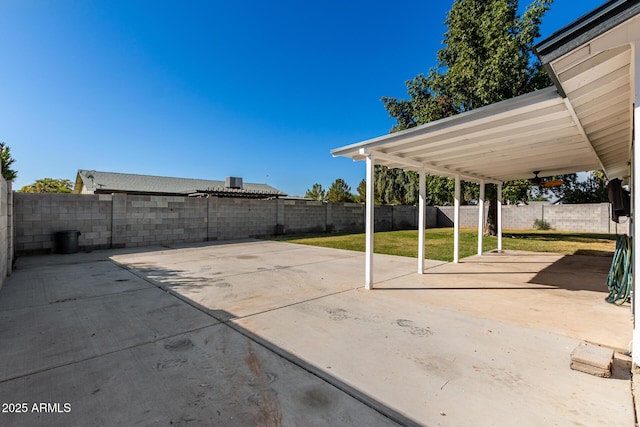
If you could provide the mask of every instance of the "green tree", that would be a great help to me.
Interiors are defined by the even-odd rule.
[[[365,203],[366,201],[366,180],[362,179],[359,184],[356,191],[357,191],[357,195],[355,196],[354,201],[358,203]]]
[[[405,171],[401,169],[390,169],[383,166],[377,166],[374,173],[375,191],[375,202],[381,204],[407,204],[412,205],[417,203],[418,197],[418,177],[416,173],[411,171]]]
[[[521,17],[517,15],[518,0],[455,0],[446,20],[447,30],[444,35],[443,48],[437,53],[437,66],[431,69],[426,76],[421,74],[406,83],[409,99],[403,100],[387,97],[382,98],[389,115],[397,120],[392,132],[423,124],[530,92],[551,85],[550,81],[541,64],[533,55],[533,42],[539,35],[539,28],[542,18],[553,0],[534,0]],[[487,233],[495,235],[496,187],[488,184],[486,196],[491,200]],[[504,193],[514,197],[526,198],[529,189],[519,183]],[[473,194],[477,185],[463,182],[463,194]],[[454,187],[447,183],[445,187]],[[510,186],[507,182],[505,190]]]
[[[11,156],[10,151],[10,147],[4,142],[0,142],[0,162],[2,174],[3,178],[7,181],[14,181],[17,177],[17,172],[10,167],[15,161]]]
[[[71,193],[72,189],[72,182],[67,179],[62,179],[45,178],[36,180],[33,184],[23,186],[18,192],[35,193]]]
[[[586,180],[582,181],[578,180],[577,174],[567,174],[555,178],[563,181],[562,185],[548,189],[546,191],[552,195],[563,203],[569,204],[576,203],[593,203],[608,202],[607,180],[604,172],[600,170],[590,172]]]
[[[308,198],[319,201],[325,201],[326,197],[326,193],[321,184],[317,183],[316,183],[314,184],[313,184],[312,188],[307,190],[305,194],[305,198]]]
[[[351,193],[351,189],[342,178],[337,178],[331,185],[327,191],[326,200],[330,202],[349,202],[353,201],[353,196]]]

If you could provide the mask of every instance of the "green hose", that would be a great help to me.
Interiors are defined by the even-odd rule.
[[[632,265],[632,249],[631,238],[626,235],[619,235],[616,242],[616,247],[611,267],[607,279],[607,286],[609,290],[609,294],[605,299],[607,302],[621,305],[626,302],[629,298],[633,284]]]

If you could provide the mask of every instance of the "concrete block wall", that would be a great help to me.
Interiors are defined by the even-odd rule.
[[[311,233],[321,233],[326,231],[327,225],[327,208],[328,204],[318,201],[282,200],[282,206],[284,214],[282,232],[286,234]]]
[[[477,227],[478,221],[478,210],[477,206],[460,206],[460,227]],[[438,211],[437,218],[437,226],[444,227],[453,227],[454,217],[454,206],[443,206],[441,207],[437,207]],[[486,217],[486,211],[485,213],[485,219]]]
[[[426,206],[426,210],[425,215],[426,215],[425,224],[426,228],[435,228],[439,226],[438,223],[439,208],[434,206]],[[416,227],[417,229],[417,224]]]
[[[3,272],[2,260],[13,258],[9,250],[2,252],[2,240],[9,242],[12,236],[15,254],[50,253],[55,251],[55,232],[66,230],[79,230],[79,250],[146,246],[287,234],[326,232],[363,232],[365,228],[365,205],[353,203],[326,203],[298,200],[264,200],[240,198],[200,198],[157,196],[141,196],[121,194],[104,195],[44,194],[13,193],[13,233],[9,216],[10,197],[0,200],[0,276]],[[503,206],[503,226],[509,229],[532,229],[535,219],[544,219],[556,230],[613,233],[626,233],[628,224],[615,224],[609,220],[609,205],[605,203],[585,205],[559,205]],[[417,206],[375,206],[375,227],[377,231],[417,228]],[[426,227],[449,226],[453,225],[453,207],[434,207],[428,206],[426,218]],[[478,227],[477,206],[462,206],[460,218],[462,227]],[[0,182],[0,191],[5,191],[5,187]]]
[[[392,215],[393,213],[393,229],[416,229],[418,222],[418,210],[416,206],[397,205],[399,206],[393,206]]]
[[[12,182],[7,182],[6,196],[7,198],[7,241],[5,246],[7,247],[7,275],[11,275],[13,266],[14,254],[14,216],[13,199]]]
[[[502,215],[503,229],[533,229],[536,220],[543,220],[549,224],[552,229],[562,231],[626,234],[628,229],[628,224],[617,224],[610,220],[610,203],[599,203],[595,204],[578,204],[556,205],[543,204],[521,205],[502,205]],[[460,221],[461,227],[477,227],[478,221],[478,206],[460,206]],[[438,226],[453,226],[453,206],[438,207]],[[485,219],[488,213],[488,206],[486,206],[484,215]]]
[[[203,241],[207,241],[207,206],[206,199],[197,199],[184,197],[126,195],[125,243],[126,247],[144,246]]]
[[[276,234],[278,200],[249,199],[245,198],[218,198],[216,213],[209,212],[210,219],[217,221],[217,233],[215,239],[211,235],[209,240],[225,240],[270,235]],[[206,201],[206,199],[193,199],[198,200]]]
[[[388,205],[380,205],[374,207],[374,227],[375,231],[389,231],[393,229],[394,221],[394,206]]]
[[[341,233],[342,232],[359,232],[365,230],[365,207],[363,204],[349,203],[331,203],[327,205],[327,230],[331,232]]]
[[[623,218],[622,224],[618,224],[610,220],[610,203],[600,203],[598,204],[552,205],[544,206],[543,215],[544,220],[549,223],[553,229],[570,231],[583,232],[618,233],[628,233],[628,223],[626,218]]]
[[[10,237],[11,229],[10,225],[11,217],[10,213],[11,205],[10,201],[11,195],[11,183],[7,183],[7,181],[0,177],[0,289],[4,282],[4,280],[10,273],[12,261],[12,256],[10,248]]]
[[[27,253],[49,253],[56,250],[55,243],[55,235],[56,231],[77,230],[81,232],[78,242],[79,247],[84,250],[107,248],[111,246],[112,196],[106,195],[46,194],[14,193],[14,246],[16,254]]]
[[[543,220],[543,213],[549,205],[526,205],[522,206],[510,205],[502,205],[502,220],[503,228],[508,229],[533,229],[536,219]]]

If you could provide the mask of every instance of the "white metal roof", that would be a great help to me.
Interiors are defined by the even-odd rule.
[[[494,182],[533,177],[533,171],[540,171],[540,176],[603,169],[609,178],[617,177],[623,179],[628,178],[632,133],[632,72],[633,55],[630,43],[640,39],[640,17],[635,15],[605,32],[586,39],[566,53],[550,58],[547,68],[557,86],[548,88],[420,126],[332,150],[333,156],[345,156],[359,161],[372,154],[376,164],[412,170],[424,169],[430,173],[445,176],[460,175],[464,180]]]
[[[573,109],[609,177],[627,178],[630,174],[629,167],[632,137],[633,113],[633,53],[630,42],[640,39],[640,16],[636,15],[617,26],[561,56],[550,61],[548,65],[557,79],[558,85],[566,95],[570,105]]]
[[[414,170],[425,169],[431,173],[446,176],[459,175],[466,180],[502,181],[533,177],[533,171],[541,171],[542,176],[601,168],[598,158],[565,102],[555,88],[551,87],[420,126],[333,150],[333,156],[344,156],[359,160],[364,159],[366,154],[373,154],[376,164]]]

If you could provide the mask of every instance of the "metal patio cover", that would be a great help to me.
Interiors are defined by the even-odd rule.
[[[632,127],[632,55],[627,36],[639,30],[636,16],[618,27],[548,62],[557,85],[406,130],[386,135],[332,150],[333,156],[345,156],[360,161],[370,154],[378,164],[410,170],[424,170],[432,174],[452,177],[459,175],[461,179],[471,181],[500,182],[517,179],[532,178],[534,171],[540,171],[540,176],[603,169],[609,178],[626,179],[629,175],[629,167]]]

